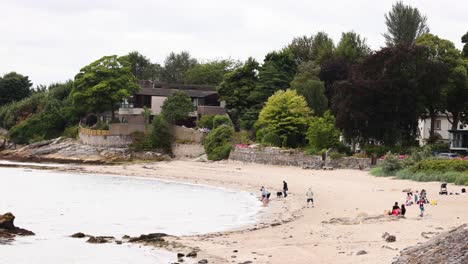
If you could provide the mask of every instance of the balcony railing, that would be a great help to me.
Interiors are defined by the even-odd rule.
[[[121,115],[140,115],[145,110],[142,108],[119,108],[118,114]]]

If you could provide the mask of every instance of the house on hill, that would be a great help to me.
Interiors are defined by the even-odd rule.
[[[448,117],[444,114],[438,114],[435,120],[434,127],[434,132],[435,132],[439,142],[448,143],[450,146],[450,151],[463,152],[468,152],[468,126],[460,123],[458,129],[452,131],[452,125],[449,120],[450,116]],[[431,122],[429,118],[419,120],[419,138],[418,138],[420,145],[426,144],[429,138]]]
[[[191,99],[194,106],[194,112],[190,113],[190,118],[189,122],[193,122],[203,115],[221,115],[226,114],[225,103],[219,101],[219,97],[215,86],[203,85],[170,84],[166,83],[161,83],[144,80],[145,81],[137,81],[141,88],[141,89],[129,99],[122,102],[118,111],[119,118],[122,123],[135,124],[144,124],[144,119],[142,113],[145,107],[151,109],[151,115],[156,115],[161,113],[161,107],[168,96],[177,91],[184,91]]]

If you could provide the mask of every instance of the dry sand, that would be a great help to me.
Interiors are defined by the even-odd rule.
[[[246,164],[231,161],[227,162],[206,163],[187,161],[172,161],[146,164],[136,164],[117,166],[88,166],[80,168],[86,172],[107,173],[160,178],[183,182],[197,183],[248,191],[259,194],[259,188],[264,184],[272,193],[272,200],[268,208],[259,216],[258,224],[243,229],[224,233],[182,237],[177,241],[183,244],[201,249],[200,256],[207,259],[212,263],[242,263],[246,261],[259,263],[390,263],[401,249],[425,241],[430,237],[438,233],[468,222],[468,195],[439,196],[440,183],[423,183],[370,176],[367,172],[355,170],[340,170],[328,171],[304,170],[300,168]],[[426,189],[430,200],[438,200],[438,206],[426,205],[426,215],[422,218],[418,217],[419,211],[417,206],[408,207],[406,219],[397,219],[383,216],[384,210],[390,209],[395,201],[402,203],[407,195],[401,191],[407,188],[417,190]],[[314,208],[305,208],[305,194],[309,186],[314,190],[316,204]],[[276,199],[275,192],[281,190],[283,179],[288,182],[290,194],[286,199]],[[384,231],[396,236],[396,242],[390,243],[386,242],[381,238]],[[448,185],[449,192],[460,192],[461,186]],[[360,250],[365,250],[368,254],[356,255]]]

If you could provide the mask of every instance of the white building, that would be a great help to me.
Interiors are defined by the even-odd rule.
[[[445,114],[439,114],[435,120],[434,127],[434,131],[439,139],[438,141],[447,143],[451,143],[452,138],[452,134],[448,131],[452,129],[452,125]],[[427,143],[430,133],[431,122],[430,118],[426,118],[428,119],[423,119],[419,120],[419,125],[418,123],[419,131],[419,136],[418,141],[421,146]],[[468,130],[468,126],[461,125],[457,128],[460,130]]]

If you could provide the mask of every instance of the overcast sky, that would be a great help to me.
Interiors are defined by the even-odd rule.
[[[229,58],[244,60],[251,55],[261,62],[268,51],[280,49],[286,45],[296,36],[314,34],[319,31],[326,31],[336,42],[343,31],[353,30],[366,38],[372,50],[384,46],[383,33],[386,29],[383,15],[390,10],[394,0],[280,0],[131,0],[0,0],[0,74],[13,71],[29,76],[35,85],[67,80],[73,78],[80,68],[105,55],[123,55],[135,49],[157,63],[162,63],[169,52],[187,50],[197,59]],[[460,38],[468,29],[468,1],[458,0],[404,0],[427,15],[431,32],[443,38],[449,39],[461,48]]]

